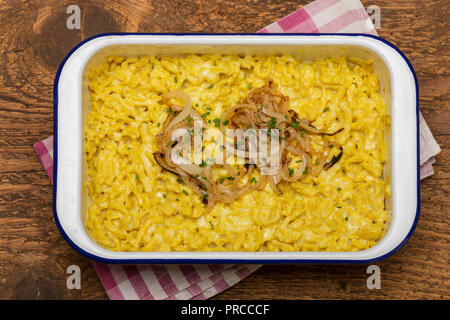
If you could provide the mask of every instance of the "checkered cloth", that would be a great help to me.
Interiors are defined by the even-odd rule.
[[[207,299],[225,290],[246,277],[261,266],[259,265],[119,265],[112,265],[96,262],[92,262],[103,284],[108,295],[112,299]],[[359,0],[317,0],[259,31],[265,33],[297,32],[302,33],[361,33],[376,34],[376,31],[366,11]],[[433,174],[432,165],[435,161],[434,157],[440,150],[421,114],[420,117],[420,149],[421,179]],[[50,137],[34,145],[36,152],[52,182],[53,182],[53,137]]]

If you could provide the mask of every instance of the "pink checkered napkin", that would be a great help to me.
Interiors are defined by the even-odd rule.
[[[261,266],[259,265],[120,265],[115,265],[92,262],[102,282],[109,297],[116,300],[131,299],[206,299],[225,290],[246,277]],[[364,8],[359,0],[317,0],[259,31],[263,33],[361,33],[376,34],[376,31]],[[434,157],[440,150],[421,114],[420,117],[420,149],[421,179],[433,174]],[[53,137],[50,137],[34,145],[36,152],[52,182],[53,182]]]

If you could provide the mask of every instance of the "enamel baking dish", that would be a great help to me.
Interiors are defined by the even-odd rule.
[[[96,36],[83,42],[72,50],[59,68],[54,85],[54,218],[63,236],[73,248],[90,258],[109,263],[326,263],[365,263],[385,258],[399,249],[411,235],[419,218],[418,111],[418,88],[414,71],[406,57],[393,45],[378,37],[358,34],[233,34],[200,35],[196,34],[109,34]],[[87,72],[92,65],[102,63],[108,55],[134,56],[139,55],[181,55],[190,53],[266,54],[271,55],[286,53],[307,60],[337,56],[348,56],[373,59],[375,71],[380,75],[380,90],[391,118],[391,129],[387,132],[388,160],[384,169],[384,175],[391,178],[392,196],[385,204],[391,214],[384,237],[372,248],[356,252],[146,252],[117,252],[104,249],[90,238],[84,226],[89,199],[86,188],[87,171],[84,156],[83,124],[89,108],[89,94],[87,86]]]

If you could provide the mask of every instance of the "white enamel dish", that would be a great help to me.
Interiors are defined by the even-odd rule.
[[[358,34],[329,35],[325,34],[218,34],[214,35],[184,34],[107,34],[94,37],[83,42],[71,51],[59,68],[54,85],[54,218],[62,234],[72,247],[89,258],[110,263],[321,263],[366,263],[384,258],[396,252],[407,240],[414,230],[419,216],[418,111],[418,89],[414,70],[404,55],[393,45],[378,37]],[[384,176],[391,176],[392,198],[385,204],[391,215],[386,234],[376,245],[369,249],[356,252],[145,252],[117,252],[108,250],[100,246],[89,237],[84,226],[89,198],[85,187],[86,175],[83,141],[83,123],[89,107],[89,94],[87,86],[87,71],[91,66],[103,62],[108,55],[134,56],[147,54],[154,55],[180,55],[190,53],[218,53],[237,54],[290,54],[305,60],[310,60],[344,55],[374,60],[375,71],[380,74],[380,89],[391,118],[391,128],[386,140],[388,148],[388,160],[384,169]]]

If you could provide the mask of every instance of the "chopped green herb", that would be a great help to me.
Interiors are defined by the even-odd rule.
[[[295,162],[299,163],[303,161],[304,160],[298,160]]]
[[[169,113],[173,112],[174,111],[170,108],[172,107],[170,107],[165,111]]]
[[[252,86],[249,84],[248,86],[248,90],[252,90]]]
[[[323,112],[325,112],[329,111],[329,107],[325,107],[323,110]]]
[[[211,89],[213,86],[211,83],[208,87],[208,89]]]
[[[337,190],[338,191],[340,192],[342,189],[341,187],[338,187]]]
[[[135,178],[138,182],[140,180],[139,176],[136,172],[135,177]]]
[[[203,196],[204,199],[208,199],[209,196],[206,192]]]
[[[346,220],[344,221],[348,221],[348,217],[343,218]]]
[[[268,124],[269,128],[275,128],[277,122],[275,117],[272,117],[271,122],[270,120]]]
[[[305,130],[302,130],[301,135],[301,137],[305,137],[304,136],[306,132]]]
[[[308,172],[308,167],[305,167],[305,171],[304,169],[303,174],[307,174]]]
[[[289,116],[287,115],[285,115],[285,119],[289,119]]]
[[[299,122],[298,121],[294,121],[291,125],[291,127],[295,129],[299,126]]]
[[[177,197],[176,199],[177,203],[179,200]]]
[[[205,167],[206,165],[206,163],[203,159],[202,162],[199,166],[201,167]]]
[[[162,194],[163,198],[167,199],[165,198],[167,198],[166,194]]]
[[[200,105],[197,103],[195,103],[195,107],[198,107]]]
[[[175,75],[174,80],[174,82],[177,83],[177,77]]]
[[[281,140],[287,140],[287,138],[285,137],[280,137]]]
[[[258,181],[254,178],[256,177],[252,177],[250,180],[250,183],[255,183]]]
[[[157,127],[160,127],[160,122],[158,122],[157,125]]]
[[[212,108],[210,107],[206,107],[207,112],[208,111],[212,111]]]
[[[189,195],[189,193],[185,190],[183,188],[183,193],[186,193],[184,194]]]
[[[290,168],[288,168],[290,178],[291,176],[292,178],[293,172],[294,174],[294,169]]]
[[[319,163],[319,161],[317,159],[315,162],[315,165],[318,165]]]
[[[223,125],[227,125],[229,122],[229,120],[225,120],[224,122],[223,120]]]
[[[167,143],[167,145],[168,147],[172,145],[173,143],[170,139]]]
[[[204,151],[205,147],[206,146],[202,146],[201,150]]]
[[[264,107],[263,104],[260,104],[260,108],[262,111]]]
[[[219,181],[221,185],[222,183],[223,185],[223,181],[224,182],[226,178],[224,177],[220,177]]]
[[[215,127],[220,127],[220,119],[218,118],[216,118],[212,121],[215,123]]]
[[[207,112],[201,115],[202,118],[206,118],[210,113],[211,112]]]
[[[178,177],[176,181],[179,183],[182,183],[184,181],[182,179]]]
[[[339,207],[339,209],[343,207],[341,206],[337,206],[338,209]]]
[[[331,144],[327,147],[329,147],[331,149],[335,146]]]
[[[210,220],[209,223],[210,224],[213,229],[214,227],[214,225]]]

